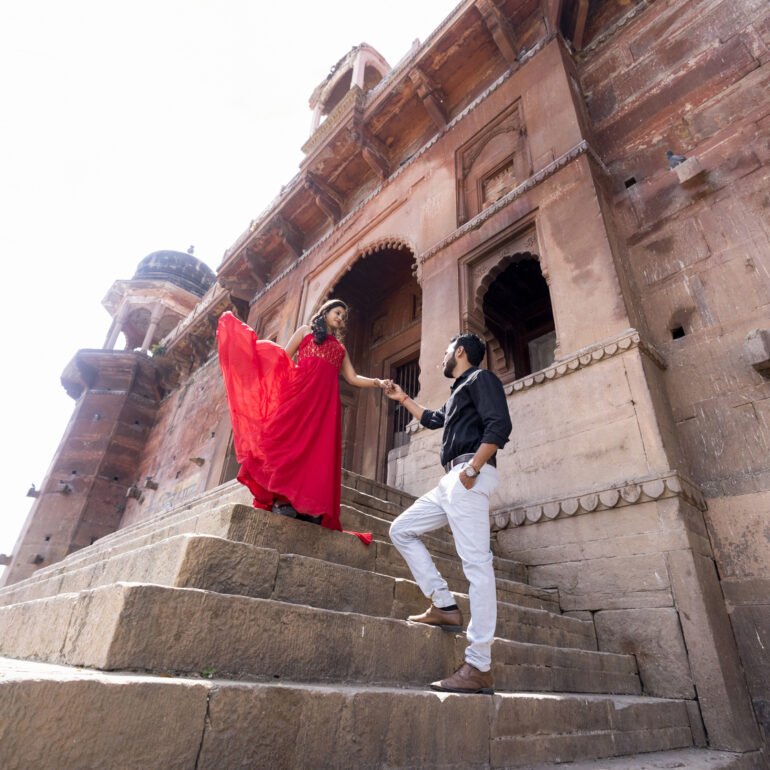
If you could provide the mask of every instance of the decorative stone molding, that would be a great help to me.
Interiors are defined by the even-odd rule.
[[[633,479],[614,486],[564,498],[536,502],[528,505],[501,508],[493,511],[490,517],[493,531],[578,515],[590,513],[673,497],[678,497],[702,511],[707,510],[707,502],[695,484],[675,471],[671,471],[664,474]]]
[[[472,231],[478,229],[492,216],[518,198],[538,185],[582,155],[587,153],[604,172],[608,174],[608,170],[594,149],[590,146],[586,140],[582,140],[578,144],[528,178],[493,204],[482,211],[432,247],[425,251],[420,257],[421,262],[426,261],[455,241]]]
[[[530,388],[548,381],[556,379],[632,349],[637,348],[643,352],[661,369],[666,369],[666,362],[662,355],[654,348],[641,340],[639,331],[630,329],[617,336],[594,344],[556,362],[547,368],[529,375],[505,386],[505,391],[507,395]]]

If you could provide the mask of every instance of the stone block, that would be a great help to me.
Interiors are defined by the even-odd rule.
[[[389,618],[393,609],[394,593],[394,578],[342,565],[336,565],[316,559],[289,554],[280,557],[274,588],[270,598],[279,601],[286,601],[345,612],[357,612]]]
[[[763,375],[770,376],[770,330],[766,329],[754,329],[747,334],[744,345],[744,354],[748,363]]]
[[[759,737],[733,635],[727,615],[713,561],[690,551],[672,551],[666,555],[673,590],[704,721],[711,747],[736,751],[752,751],[759,747]]]
[[[694,699],[695,693],[677,611],[672,608],[652,608],[644,609],[599,611],[593,615],[600,650],[635,655],[644,692],[657,697]]]
[[[81,672],[61,667],[16,662],[10,666],[0,665],[0,766],[7,770],[114,767],[156,767],[185,769],[195,765],[207,706],[208,688],[205,684],[135,676],[110,677],[93,672]]]
[[[199,768],[216,768],[237,766],[291,768],[313,765],[321,767],[416,767],[460,765],[471,767],[486,764],[489,754],[489,718],[493,707],[491,699],[394,690],[367,691],[352,687],[326,687],[306,688],[251,685],[216,689],[212,694],[209,708],[208,725],[201,748]],[[462,722],[463,730],[455,729]]]
[[[664,554],[654,553],[637,556],[595,559],[586,561],[536,566],[529,569],[531,582],[536,586],[558,588],[562,609],[569,610],[623,609],[636,607],[671,606],[672,600]]]
[[[0,607],[0,626],[3,632],[0,636],[0,654],[13,657],[22,657],[53,661],[58,661],[65,644],[66,636],[73,615],[77,607],[77,594],[65,594],[54,597]]]

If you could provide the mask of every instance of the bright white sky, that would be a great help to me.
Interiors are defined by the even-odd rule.
[[[26,0],[0,4],[0,256],[6,295],[0,311],[6,341],[2,374],[3,458],[0,468],[0,552],[10,553],[33,500],[24,496],[31,482],[40,486],[75,404],[58,383],[62,370],[79,348],[101,348],[111,319],[100,302],[115,279],[130,278],[142,257],[161,248],[184,251],[193,243],[196,255],[216,270],[223,253],[297,171],[310,124],[309,96],[334,63],[354,45],[369,42],[394,66],[408,52],[415,37],[423,41],[457,4],[457,0],[389,0],[385,3],[338,0],[275,3],[254,0],[135,0],[129,4],[97,0]]]

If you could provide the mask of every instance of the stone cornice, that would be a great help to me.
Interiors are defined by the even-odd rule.
[[[514,71],[509,69],[492,83],[461,112],[451,120],[443,131],[437,133],[347,214],[332,228],[304,251],[302,255],[271,281],[251,299],[250,306],[259,300],[262,296],[331,238],[396,179],[419,160],[425,153],[511,77]],[[257,229],[277,209],[286,196],[283,192],[253,223]],[[549,36],[542,39],[521,57],[520,66],[536,55],[554,36]],[[606,168],[593,149],[586,144],[586,150],[606,172]],[[228,260],[242,244],[238,244],[229,251]],[[497,210],[503,207],[496,204],[491,209]],[[424,262],[425,255],[418,258]],[[296,182],[296,178],[289,183],[291,185]],[[465,227],[476,219],[468,221]],[[505,196],[499,203],[509,197]]]
[[[639,332],[634,329],[628,329],[620,334],[582,349],[576,352],[544,369],[517,380],[505,386],[505,391],[507,395],[539,385],[545,382],[559,378],[592,365],[602,360],[621,354],[626,351],[637,348],[647,355],[659,368],[666,369],[665,359],[655,348],[641,340]]]
[[[582,155],[587,153],[607,175],[608,170],[594,149],[584,139],[572,148],[531,176],[519,185],[433,246],[421,254],[419,258],[420,263],[426,261],[458,239],[470,232],[479,228],[489,219],[512,202],[544,181]]]
[[[708,510],[706,500],[696,485],[675,470],[662,474],[631,479],[620,484],[567,497],[540,501],[526,505],[500,508],[491,513],[491,524],[494,531],[595,512],[674,497],[678,497],[702,511]]]

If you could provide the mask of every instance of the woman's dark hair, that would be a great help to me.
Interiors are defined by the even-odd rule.
[[[346,303],[338,299],[331,299],[324,303],[313,316],[310,323],[312,333],[314,336],[314,340],[317,345],[321,345],[326,339],[327,335],[326,314],[335,307],[343,307],[347,314],[348,308]],[[344,336],[344,331],[335,333],[335,337],[341,341]]]
[[[454,336],[450,342],[456,342],[455,349],[461,346],[465,350],[469,363],[473,366],[478,366],[484,358],[486,347],[485,343],[475,334],[465,333]]]

